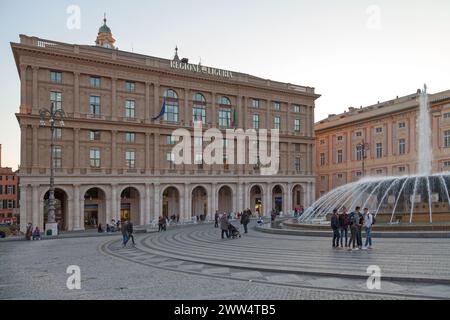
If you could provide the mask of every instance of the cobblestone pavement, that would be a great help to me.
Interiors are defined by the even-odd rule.
[[[169,231],[163,234],[143,234],[136,237],[137,247],[121,248],[119,236],[92,238],[65,239],[29,242],[8,242],[0,243],[0,299],[144,299],[166,299],[213,300],[270,299],[399,299],[429,296],[436,297],[450,297],[450,287],[439,283],[431,284],[382,282],[382,292],[373,293],[365,288],[365,280],[321,276],[287,272],[269,271],[220,265],[194,261],[172,251],[171,239],[182,239],[188,235],[203,235],[205,259],[210,251],[209,246],[226,258],[228,248],[235,250],[240,248],[264,246],[267,236],[256,232],[241,239],[223,241],[219,239],[219,232],[208,225]],[[81,267],[82,286],[81,290],[67,290],[66,283],[68,276],[65,271],[69,265],[77,265]],[[165,243],[166,249],[156,254],[149,244],[154,241]],[[280,248],[287,246],[284,241],[290,241],[292,247],[299,243],[281,236]],[[311,238],[300,241],[310,240],[316,246],[321,245]],[[269,250],[268,255],[272,255],[274,261],[279,258]],[[275,240],[269,237],[269,241],[275,246]],[[328,248],[323,247],[325,254]]]

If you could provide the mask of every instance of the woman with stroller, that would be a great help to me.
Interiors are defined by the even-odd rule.
[[[225,234],[227,238],[230,238],[229,231],[229,224],[230,224],[228,219],[228,215],[224,213],[223,213],[221,217],[220,216],[220,220],[221,236],[223,240],[224,238],[224,234]]]

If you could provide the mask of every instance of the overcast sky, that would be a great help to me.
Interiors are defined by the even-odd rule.
[[[0,1],[0,86],[1,90],[0,109],[0,142],[3,146],[2,165],[17,168],[20,156],[20,130],[14,114],[19,110],[20,88],[19,79],[9,43],[18,42],[20,33],[70,43],[93,44],[105,11],[119,49],[166,58],[172,58],[175,45],[179,47],[180,56],[189,58],[194,64],[200,61],[205,65],[246,73],[279,81],[314,87],[323,96],[317,101],[316,120],[324,119],[330,113],[339,113],[351,106],[359,107],[413,93],[426,82],[431,93],[450,89],[450,0],[392,0],[316,0],[312,1],[292,0],[230,0],[154,1],[148,0],[108,1],[104,0],[88,1],[75,0],[71,1],[42,0],[38,1]],[[80,8],[80,28],[68,28],[67,23],[70,16],[66,11],[71,4]]]

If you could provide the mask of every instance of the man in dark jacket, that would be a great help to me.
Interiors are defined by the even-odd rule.
[[[345,248],[349,247],[348,246],[348,233],[349,221],[349,217],[347,211],[348,210],[344,207],[342,212],[343,213],[339,215],[340,235],[340,242],[341,248],[343,248],[344,236],[345,238]]]
[[[125,247],[129,239],[128,240],[127,223],[125,222],[124,221],[121,225],[121,231],[123,239],[123,247]]]
[[[218,228],[219,228],[219,215],[218,211],[216,211],[215,216],[215,226],[213,227]]]
[[[333,231],[333,242],[332,247],[334,248],[338,248],[339,246],[339,241],[340,237],[339,230],[339,218],[337,214],[338,210],[334,208],[333,213],[331,219],[331,227]]]
[[[245,210],[242,215],[241,218],[241,224],[243,225],[244,229],[244,233],[247,234],[248,232],[248,225],[250,221],[250,217],[248,212],[249,211]]]
[[[125,244],[126,247],[126,245],[130,238],[131,238],[133,246],[135,246],[135,243],[133,234],[134,230],[133,228],[133,224],[129,219],[126,226],[126,227],[128,238]]]

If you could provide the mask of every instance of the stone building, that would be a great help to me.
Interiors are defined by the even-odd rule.
[[[104,225],[113,219],[125,219],[129,217],[138,225],[150,224],[160,216],[179,216],[181,221],[212,217],[217,210],[224,212],[236,212],[248,208],[266,215],[273,209],[286,212],[300,205],[306,206],[313,202],[315,186],[314,163],[314,102],[319,96],[313,88],[258,78],[250,75],[189,63],[187,59],[180,59],[177,51],[173,59],[165,59],[117,50],[115,40],[105,20],[99,31],[96,45],[74,45],[21,35],[20,42],[11,44],[21,81],[21,105],[17,117],[21,131],[20,195],[22,231],[27,221],[43,228],[45,223],[50,171],[50,131],[48,127],[41,127],[39,113],[42,108],[62,108],[66,114],[64,126],[55,131],[54,163],[56,170],[57,219],[62,230],[84,230],[100,223]],[[171,135],[175,129],[182,128],[192,131],[194,120],[202,122],[203,129],[218,128],[223,131],[228,128],[278,128],[280,132],[280,167],[277,175],[261,176],[259,167],[252,164],[236,165],[229,163],[209,165],[199,164],[175,165],[172,152],[174,141]]]

